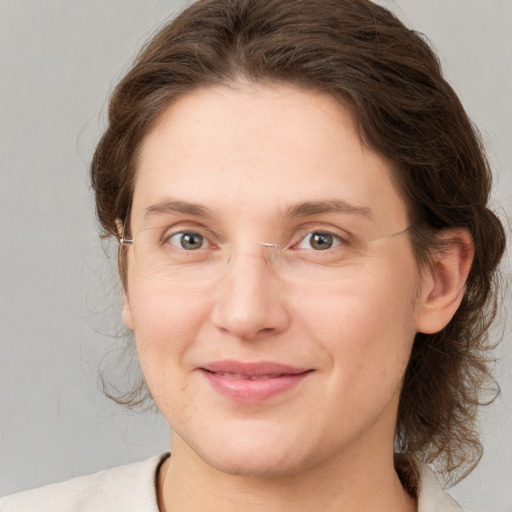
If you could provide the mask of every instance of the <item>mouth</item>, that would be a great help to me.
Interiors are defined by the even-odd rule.
[[[250,375],[234,373],[220,372],[209,372],[211,373],[228,378],[234,379],[251,380],[261,380],[274,378],[278,378],[288,375],[286,374],[276,374],[254,375]],[[209,370],[204,370],[207,371]]]
[[[314,370],[270,362],[249,363],[236,361],[220,361],[206,364],[198,368],[205,377],[215,392],[231,400],[239,402],[256,403],[265,401],[293,389],[309,376]]]

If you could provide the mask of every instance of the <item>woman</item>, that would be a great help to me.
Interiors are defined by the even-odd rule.
[[[491,176],[477,136],[427,44],[384,9],[364,0],[266,0],[204,0],[193,4],[146,45],[130,71],[117,87],[110,102],[109,124],[90,166],[98,216],[106,233],[120,240],[119,267],[124,290],[123,321],[133,330],[147,391],[173,429],[172,455],[10,497],[0,503],[0,510],[382,510],[407,511],[460,510],[453,500],[442,492],[425,462],[434,463],[442,479],[451,480],[472,470],[482,452],[474,426],[479,389],[488,379],[485,354],[487,330],[495,312],[495,271],[504,249],[503,227],[487,206]],[[131,395],[144,397],[144,388]]]

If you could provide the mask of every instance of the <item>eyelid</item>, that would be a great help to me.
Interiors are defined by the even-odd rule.
[[[180,247],[179,238],[187,234],[199,235],[202,239],[202,243],[201,247],[193,250],[196,251],[205,248],[210,244],[208,239],[201,234],[196,232],[190,231],[179,231],[173,234],[172,234],[166,239],[165,243],[170,245],[179,250],[181,249],[185,249],[184,247]],[[177,236],[179,240],[174,240]]]
[[[353,242],[354,236],[349,232],[334,224],[322,222],[312,222],[292,228],[280,232],[284,235],[282,241],[279,245],[282,249],[291,249],[302,241],[308,235],[316,232],[329,234],[336,238],[343,245],[349,245]],[[226,242],[225,236],[200,222],[187,220],[186,221],[180,220],[163,226],[158,229],[162,232],[157,236],[162,244],[171,237],[181,233],[190,232],[196,232],[201,235],[208,241],[210,246],[218,247]],[[336,244],[333,249],[339,245],[340,244]]]
[[[169,238],[178,234],[187,232],[200,234],[212,244],[217,245],[213,240],[220,242],[221,237],[218,233],[200,223],[185,221],[187,222],[180,221],[170,225],[165,227],[165,228],[160,236],[160,240],[162,243]]]
[[[340,241],[344,245],[350,244],[353,237],[349,232],[339,227],[329,224],[328,225],[324,224],[312,223],[311,225],[303,226],[291,230],[290,242],[287,245],[288,248],[292,248],[300,243],[309,235],[313,233],[323,233],[331,235]]]
[[[157,242],[161,249],[162,249],[169,254],[173,254],[177,256],[181,254],[186,254],[190,255],[194,254],[198,257],[206,255],[219,248],[217,244],[212,239],[212,238],[200,230],[183,227],[177,229],[167,229],[163,235],[159,236],[158,242]],[[186,233],[195,233],[204,238],[201,247],[193,249],[188,249],[182,246],[181,246],[179,237],[184,235]],[[171,240],[177,236],[179,240]]]
[[[301,250],[317,252],[326,252],[334,250],[341,246],[345,246],[346,245],[342,239],[338,236],[329,232],[313,231],[307,233],[294,247],[295,250]],[[320,234],[325,236],[332,237],[332,244],[328,247],[321,249],[316,249],[310,245],[313,243],[313,235]],[[308,244],[311,246],[302,247],[303,244]]]

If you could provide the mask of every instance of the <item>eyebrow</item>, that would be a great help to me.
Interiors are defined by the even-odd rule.
[[[361,215],[370,219],[373,218],[373,211],[368,207],[351,204],[343,200],[336,199],[332,200],[303,202],[289,207],[284,212],[284,218],[306,217],[316,215],[334,213],[341,213]],[[199,204],[176,200],[168,199],[164,199],[146,208],[145,217],[148,218],[154,215],[170,213],[176,213],[206,218],[213,218],[213,214],[211,210]]]
[[[143,215],[147,218],[153,215],[169,213],[178,213],[200,217],[211,218],[213,215],[209,209],[201,205],[193,203],[169,199],[165,199],[154,204],[146,208],[145,215]]]
[[[304,217],[322,214],[335,213],[342,213],[362,215],[370,219],[373,217],[373,211],[368,207],[351,204],[343,200],[334,199],[334,200],[306,202],[291,206],[285,212],[285,216],[290,218],[297,217]]]

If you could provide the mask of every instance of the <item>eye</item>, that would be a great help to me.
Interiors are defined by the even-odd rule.
[[[208,246],[208,242],[206,238],[198,232],[189,231],[183,232],[178,232],[167,238],[166,242],[175,247],[188,251],[192,251],[204,248]]]
[[[318,251],[327,250],[342,243],[341,239],[337,236],[331,233],[327,232],[318,231],[314,231],[307,234],[299,243],[296,247],[299,249],[312,249]]]

